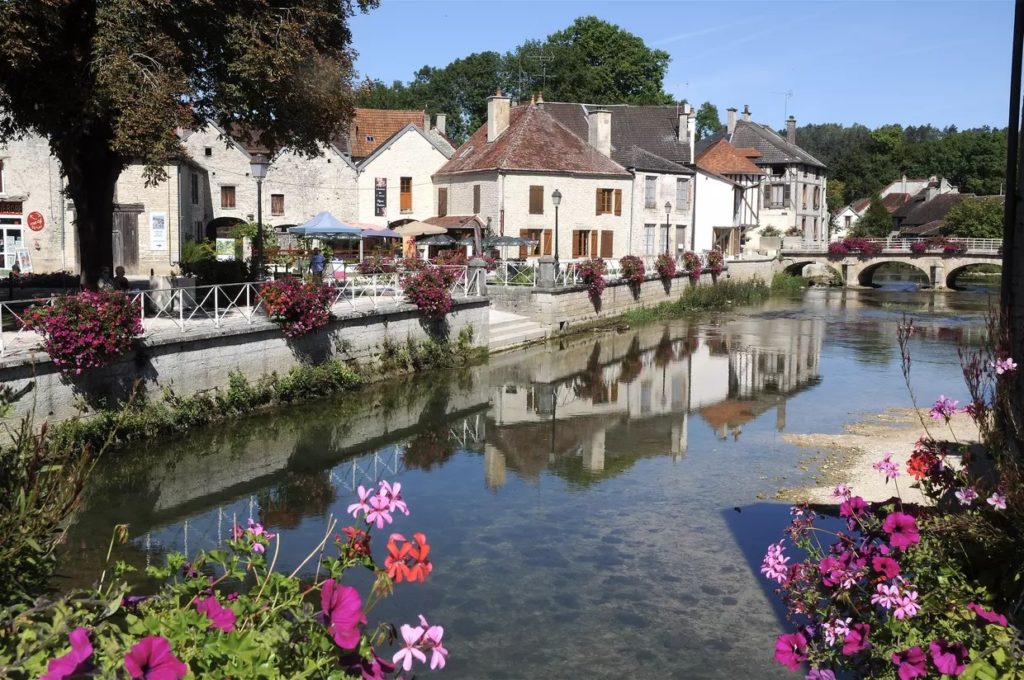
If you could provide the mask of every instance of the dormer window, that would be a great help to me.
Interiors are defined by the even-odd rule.
[[[375,140],[374,136],[370,135],[365,136],[366,142],[373,143]]]
[[[212,157],[212,151],[213,151],[212,147],[206,146],[208,147],[204,147],[204,156],[207,157]]]

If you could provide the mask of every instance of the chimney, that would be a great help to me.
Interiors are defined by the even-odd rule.
[[[446,114],[440,113],[436,114],[435,123],[435,130],[442,135],[446,135]]]
[[[796,143],[796,119],[791,114],[787,119],[786,123],[787,125],[787,131],[786,138],[788,143],[795,145]]]
[[[610,157],[611,147],[611,112],[606,109],[600,108],[588,112],[588,141],[591,146],[607,157]]]
[[[751,122],[751,113],[749,109],[749,106],[745,104],[742,114],[743,120],[747,122]]]
[[[734,107],[729,107],[727,110],[727,134],[732,135],[735,129],[736,121],[736,115],[737,109]]]
[[[487,140],[489,143],[495,141],[508,127],[510,120],[510,98],[504,95],[498,87],[494,96],[487,97]]]
[[[422,131],[427,134],[431,128],[431,124],[430,115],[427,111],[423,111],[423,120]]]
[[[683,102],[679,116],[679,127],[678,138],[680,142],[688,145],[690,162],[692,162],[694,157],[695,129],[695,122],[691,105]]]

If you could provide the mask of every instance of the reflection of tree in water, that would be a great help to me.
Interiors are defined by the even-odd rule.
[[[272,488],[258,494],[261,520],[267,526],[278,528],[294,528],[298,526],[302,518],[308,516],[325,516],[336,497],[336,491],[331,482],[329,469],[314,472],[300,471],[285,471],[283,480]]]
[[[668,330],[666,328],[655,350],[654,357],[654,362],[657,367],[664,368],[676,360],[675,344],[670,337]]]
[[[620,373],[618,381],[622,383],[629,384],[635,381],[639,376],[643,368],[642,355],[640,351],[639,338],[635,336],[621,362]]]
[[[605,381],[603,368],[600,363],[600,342],[595,342],[584,372],[575,379],[572,386],[575,397],[582,399],[589,399],[595,404],[608,402],[608,386]]]
[[[440,465],[449,459],[456,451],[456,445],[450,434],[447,424],[429,427],[418,434],[406,445],[403,461],[407,468],[414,469],[430,470],[436,465]]]

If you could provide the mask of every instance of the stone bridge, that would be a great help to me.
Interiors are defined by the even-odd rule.
[[[961,239],[967,251],[947,253],[939,251],[913,252],[910,246],[916,239],[870,239],[869,241],[881,247],[881,252],[869,255],[854,253],[843,256],[829,255],[826,244],[819,242],[803,242],[795,244],[785,243],[780,254],[783,268],[787,273],[801,275],[804,268],[810,264],[824,265],[835,271],[846,287],[859,286],[871,287],[874,273],[883,265],[897,263],[914,267],[926,277],[933,289],[958,289],[957,278],[971,267],[1002,264],[1001,241],[992,239]]]

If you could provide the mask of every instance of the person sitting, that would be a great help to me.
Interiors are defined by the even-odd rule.
[[[125,275],[125,268],[122,266],[117,266],[115,270],[115,276],[112,282],[114,290],[125,291],[130,290],[130,284]]]

